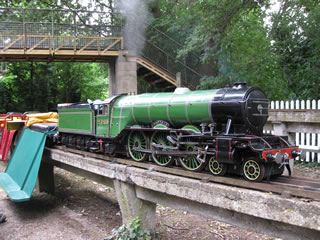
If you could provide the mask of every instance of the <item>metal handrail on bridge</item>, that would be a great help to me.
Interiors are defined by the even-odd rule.
[[[174,76],[177,72],[181,72],[182,85],[187,86],[192,89],[196,89],[199,83],[199,79],[203,76],[197,72],[193,69],[187,65],[186,65],[159,47],[148,40],[146,40],[144,49],[141,55],[150,61],[156,64]]]

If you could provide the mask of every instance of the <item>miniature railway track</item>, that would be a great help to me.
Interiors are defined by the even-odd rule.
[[[269,183],[268,181],[258,182],[249,182],[238,177],[222,177],[214,176],[208,173],[187,171],[177,167],[162,167],[150,162],[137,162],[132,160],[108,156],[65,147],[66,146],[56,146],[53,148],[60,150],[76,154],[103,160],[141,168],[151,171],[156,171],[196,179],[207,182],[211,182],[249,189],[276,194],[283,195],[287,197],[290,196],[315,200],[320,201],[320,181],[312,179],[299,177],[287,177],[283,176],[273,179]]]

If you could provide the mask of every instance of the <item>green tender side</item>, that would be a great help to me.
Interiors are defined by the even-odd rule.
[[[94,111],[89,108],[78,108],[74,107],[76,108],[72,108],[60,109],[58,110],[59,116],[59,131],[62,132],[76,133],[89,134],[94,134],[95,132],[94,121]]]
[[[197,125],[204,122],[212,122],[211,109],[211,103],[217,90],[202,90],[198,91],[191,91],[183,93],[150,93],[133,96],[122,96],[117,99],[111,111],[111,117],[110,136],[117,136],[124,128],[136,125],[150,124],[158,120],[162,120],[167,122],[174,127],[181,127],[190,124]]]

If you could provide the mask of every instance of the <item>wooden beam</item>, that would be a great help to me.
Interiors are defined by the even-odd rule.
[[[98,40],[96,39],[92,39],[92,40],[78,51],[79,52],[81,52],[89,46],[94,42]]]
[[[32,52],[34,48],[35,49],[37,47],[46,40],[48,40],[48,37],[45,37],[37,43],[31,48],[26,52]]]
[[[125,38],[121,37],[121,50],[125,49],[124,48],[124,39]]]
[[[73,38],[69,38],[66,40],[56,48],[55,47],[54,52],[58,51],[58,50],[64,46],[66,44],[70,42]]]
[[[160,76],[162,78],[166,80],[170,83],[176,86],[176,79],[172,76],[166,71],[158,67],[142,57],[137,57],[136,59],[137,63],[138,63],[146,68]]]
[[[19,37],[9,44],[9,45],[4,48],[3,49],[2,51],[4,52],[12,46],[17,42],[21,40],[23,37],[24,36],[21,36]]]
[[[114,46],[122,40],[117,39],[119,40],[117,40],[106,48],[102,53],[105,53],[106,52]]]

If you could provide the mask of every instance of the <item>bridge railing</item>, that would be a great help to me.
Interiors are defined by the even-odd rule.
[[[147,39],[145,43],[144,49],[141,55],[173,75],[174,76],[179,72],[181,73],[182,85],[188,87],[192,89],[196,89],[199,84],[199,82],[201,75],[195,71],[190,67],[178,60],[172,55],[165,51],[160,47],[154,44]]]
[[[275,101],[271,102],[268,122],[265,127],[265,132],[280,135],[288,135],[291,142],[295,144],[307,153],[306,154],[305,158],[300,161],[320,163],[320,100],[292,100],[290,101]]]
[[[53,10],[41,9],[0,8],[0,49],[2,54],[11,53],[29,53],[41,50],[45,50],[51,53],[56,53],[63,50],[71,50],[76,53],[80,53],[84,51],[97,51],[97,54],[102,54],[109,50],[118,50],[123,49],[122,28],[122,23],[118,15],[110,13],[83,11]]]
[[[114,36],[120,37],[122,34],[123,21],[122,21],[119,13],[109,12],[87,11],[65,10],[37,9],[5,8],[0,8],[0,34],[7,34],[42,35],[52,35],[87,36],[95,36],[99,37]]]
[[[203,76],[199,72],[200,61],[200,57],[194,54],[190,54],[186,56],[182,57],[178,57],[178,52],[183,46],[178,42],[167,35],[161,31],[151,26],[147,29],[146,36],[146,40],[143,55],[150,60],[155,62],[170,73],[174,75],[178,72],[180,72],[183,85],[193,89],[196,89],[200,82],[200,78]]]

